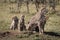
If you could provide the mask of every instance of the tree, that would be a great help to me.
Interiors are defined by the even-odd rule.
[[[55,11],[56,4],[56,1],[54,0],[49,0],[49,4],[51,8],[52,6],[52,9],[55,13],[56,9]]]
[[[40,2],[38,1],[40,0],[36,0],[35,3],[36,9],[38,13],[38,11]]]

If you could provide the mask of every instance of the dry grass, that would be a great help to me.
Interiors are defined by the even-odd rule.
[[[47,33],[43,35],[41,35],[39,36],[38,33],[35,34],[29,35],[28,34],[20,34],[13,36],[11,35],[11,36],[2,37],[2,38],[0,38],[0,40],[60,40],[60,38],[59,38],[60,36],[59,36],[60,35],[60,12],[59,11],[60,11],[60,5],[57,6],[56,9],[58,11],[55,13],[54,14],[49,14],[50,17],[49,17],[49,19],[47,20],[46,26],[45,26],[45,30]],[[21,14],[25,14],[25,20],[27,20],[25,21],[27,23],[28,21],[36,13],[36,10],[35,10],[35,5],[33,4],[33,5],[30,4],[29,6],[30,6],[29,9],[31,10],[29,12],[30,12],[30,14],[27,13],[27,9],[26,9],[26,6],[24,5],[22,5],[20,10],[21,10],[21,13],[12,13],[10,12],[9,5],[11,5],[11,4],[2,4],[0,3],[0,33],[1,31],[9,31],[9,27],[11,22],[11,19],[15,15],[18,16],[19,19]],[[13,4],[14,8],[17,5]],[[52,34],[49,33],[52,33]],[[52,34],[54,34],[52,35]],[[15,11],[16,11],[16,10]],[[57,36],[56,36],[57,35]]]

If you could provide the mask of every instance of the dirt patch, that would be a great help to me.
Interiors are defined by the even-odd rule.
[[[0,38],[8,36],[15,36],[21,34],[27,34],[26,30],[25,32],[14,31],[12,30],[10,31],[8,31],[0,32]]]
[[[11,33],[7,31],[5,32],[0,32],[0,37],[4,37],[9,35]]]

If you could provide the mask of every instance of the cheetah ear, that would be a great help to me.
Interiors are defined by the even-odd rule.
[[[29,25],[29,22],[28,23]]]

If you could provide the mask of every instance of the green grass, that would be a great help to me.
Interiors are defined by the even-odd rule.
[[[27,14],[27,10],[25,5],[22,5],[20,11],[21,9],[21,13],[11,13],[9,7],[9,5],[13,6],[11,5],[13,4],[8,4],[7,3],[1,4],[0,2],[0,33],[1,31],[5,31],[9,30],[10,25],[12,20],[11,18],[15,15],[18,16],[19,19],[21,14],[25,14],[25,19],[26,25],[27,23],[32,16],[36,13],[35,7],[34,3],[32,6],[31,4],[29,5],[30,7],[29,6],[30,11],[29,12],[31,13]],[[8,36],[1,38],[0,39],[1,40],[60,40],[60,37],[59,36],[55,36],[54,34],[54,36],[46,34],[42,35],[38,35],[38,33],[30,35],[26,34],[17,34],[15,37],[14,35]],[[45,26],[45,32],[49,32],[50,34],[50,32],[55,34],[56,33],[60,35],[60,16],[57,14],[60,14],[60,5],[56,5],[58,6],[56,8],[57,12],[53,14],[49,14],[50,17],[49,18],[47,21],[46,25]],[[13,3],[14,8],[16,5],[14,4]]]

